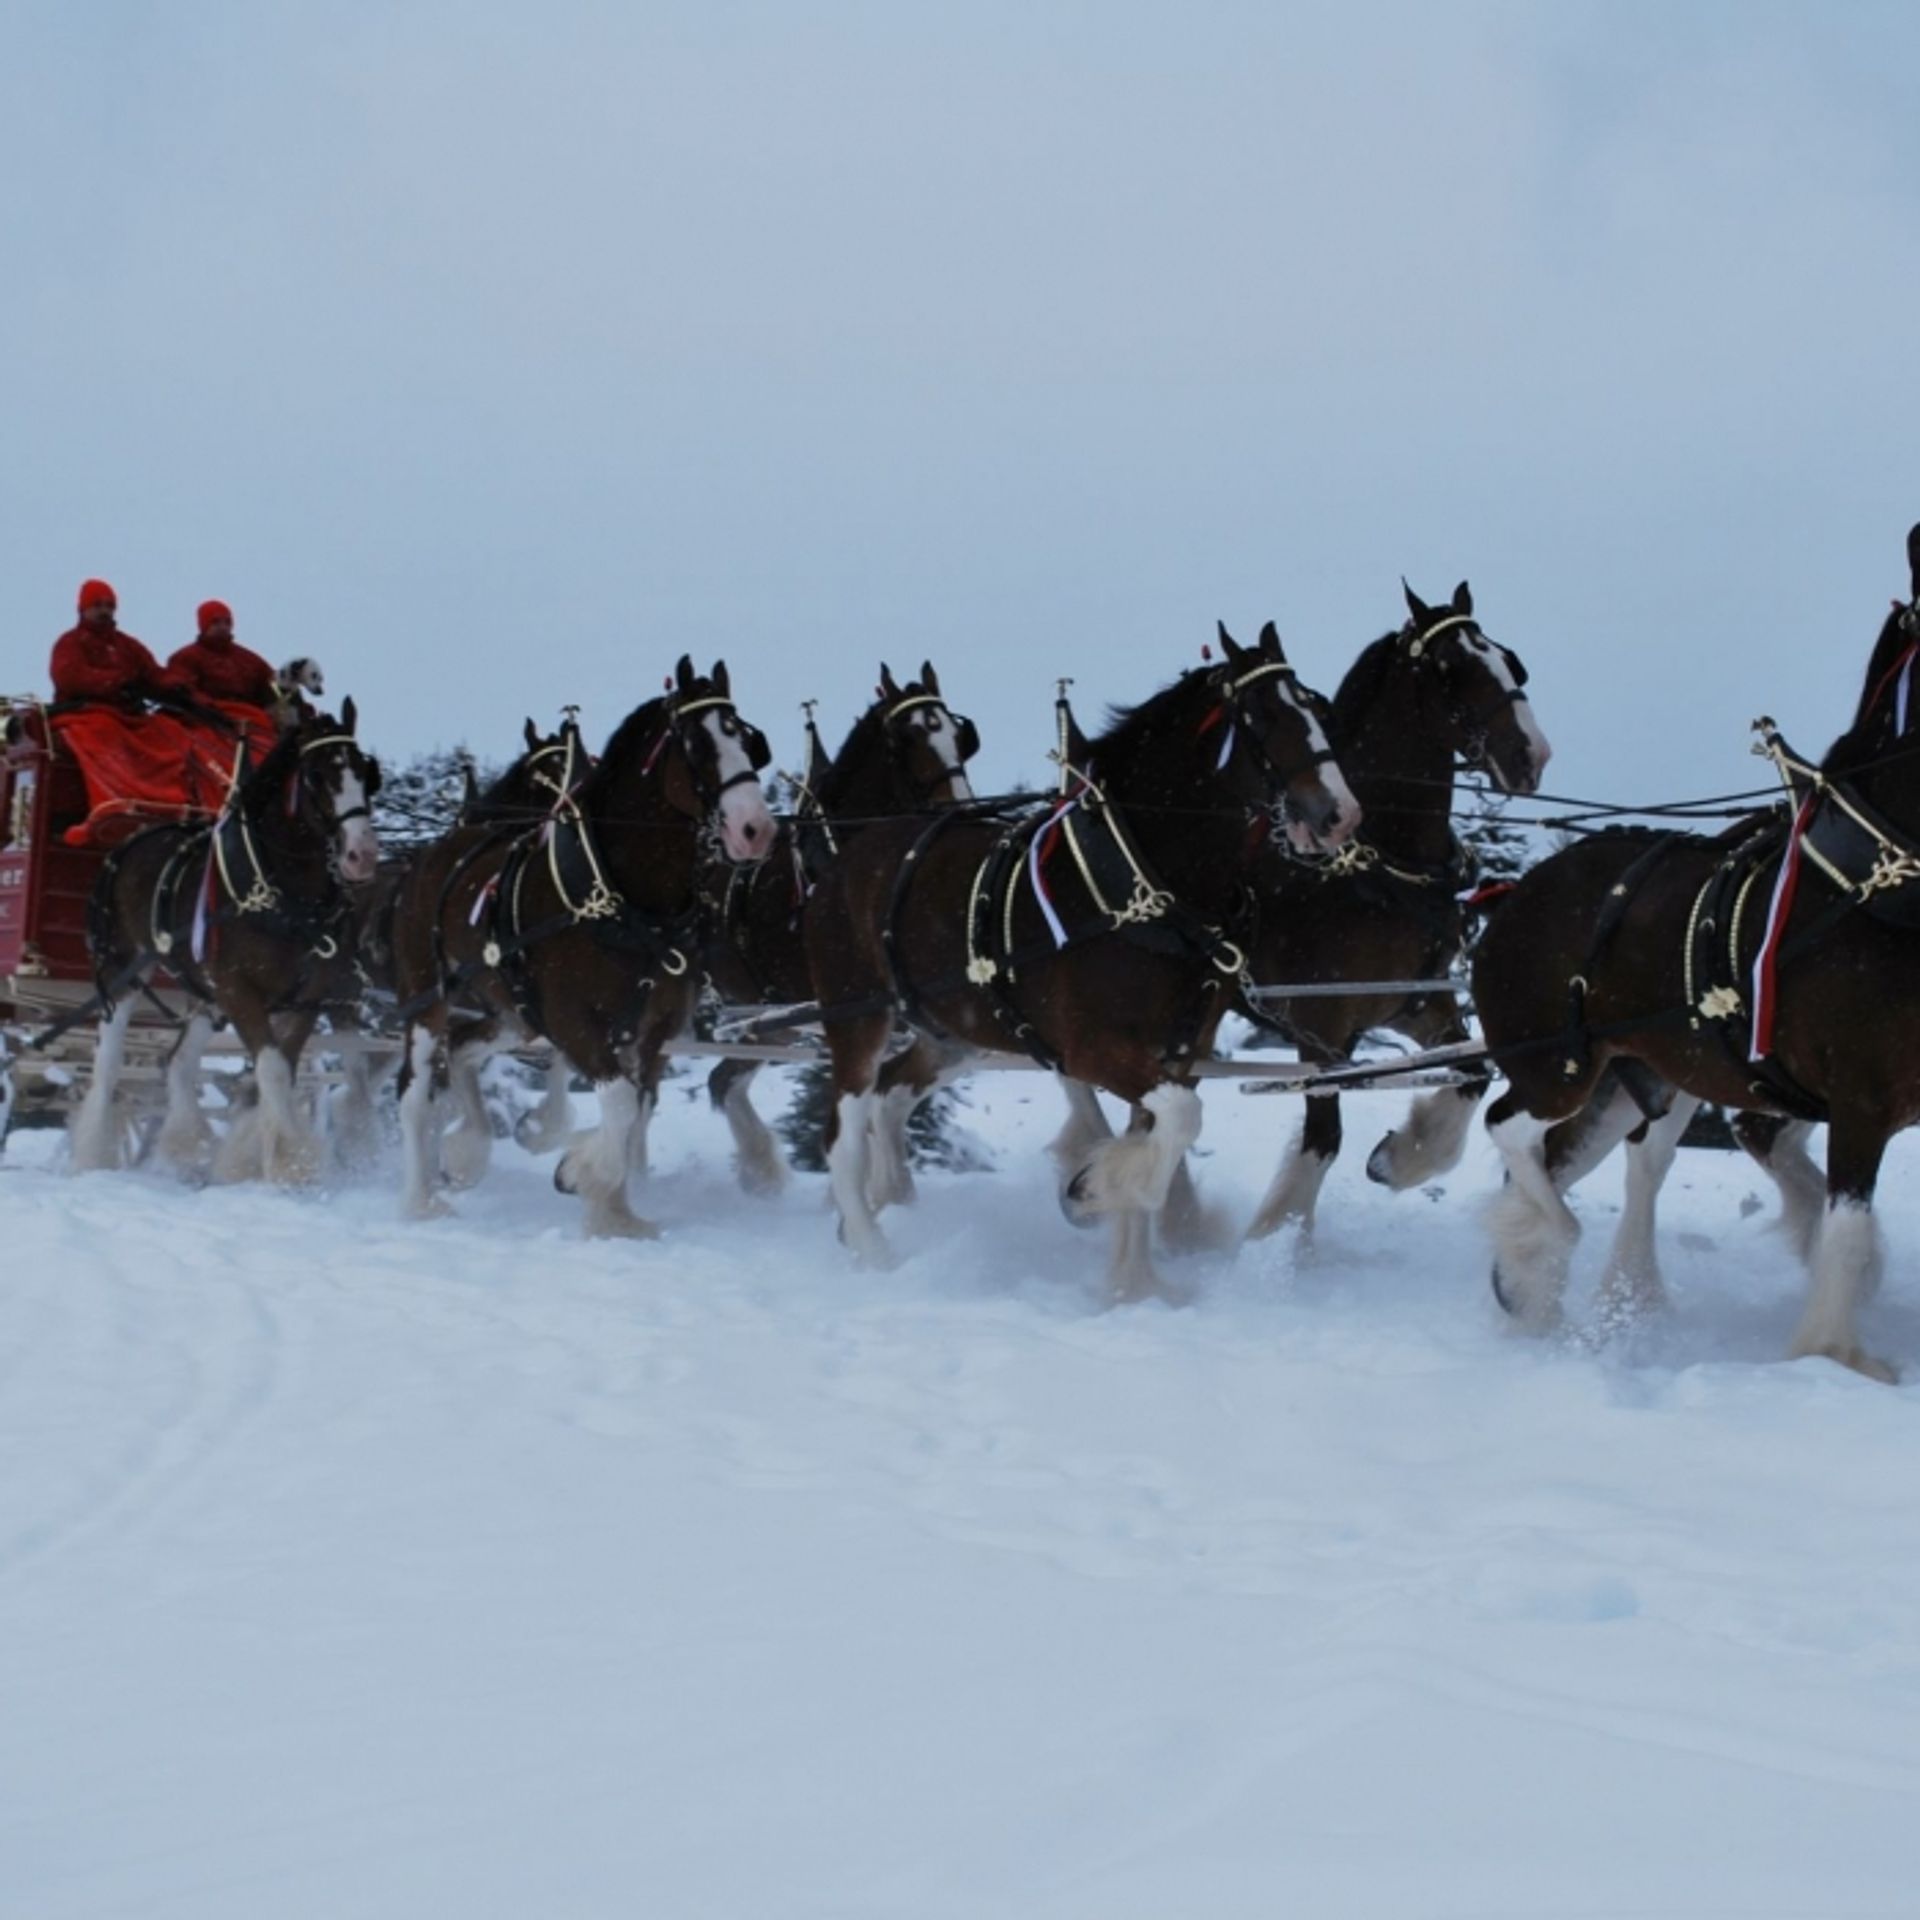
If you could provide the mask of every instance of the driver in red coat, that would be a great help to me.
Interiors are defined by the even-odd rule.
[[[168,662],[167,671],[180,679],[196,695],[206,701],[235,702],[263,709],[271,708],[274,700],[274,671],[262,657],[235,642],[232,613],[225,603],[210,599],[197,609],[198,638],[174,653]]]
[[[186,681],[169,669],[164,669],[139,640],[116,627],[117,596],[105,581],[89,580],[82,585],[78,598],[79,623],[55,642],[49,667],[56,701],[130,701],[186,697],[189,691]]]

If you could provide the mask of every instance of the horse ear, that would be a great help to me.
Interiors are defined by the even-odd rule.
[[[1909,532],[1907,544],[1912,591],[1912,596],[1916,601],[1920,601],[1920,524],[1916,524]]]
[[[689,654],[683,654],[678,661],[675,672],[677,687],[683,693],[691,689],[697,677]]]
[[[1275,623],[1270,620],[1263,625],[1259,637],[1260,648],[1263,653],[1276,660],[1284,660],[1284,652],[1282,642]]]
[[[535,723],[530,716],[524,719],[523,736],[526,747],[530,753],[538,746],[539,736]]]
[[[716,660],[710,677],[717,692],[723,697],[730,697],[730,677],[724,660]]]
[[[1228,660],[1237,660],[1243,657],[1245,651],[1234,640],[1226,628],[1223,621],[1217,621],[1217,635],[1224,657]]]
[[[1459,616],[1472,616],[1473,604],[1469,584],[1463,579],[1456,588],[1452,598],[1452,611]]]
[[[1411,588],[1402,576],[1403,591],[1409,612],[1416,624],[1423,626],[1429,622],[1432,616],[1432,610]]]
[[[880,668],[880,687],[883,694],[888,700],[897,700],[900,696],[901,691],[894,678],[888,665],[882,661]]]
[[[941,691],[936,671],[930,661],[924,661],[921,671],[921,682],[924,690],[938,697]]]
[[[357,711],[353,697],[349,694],[343,702],[340,718],[343,730],[350,735],[356,733]]]

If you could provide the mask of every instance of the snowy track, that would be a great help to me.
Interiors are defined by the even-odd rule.
[[[945,1916],[1886,1916],[1920,1913],[1920,1523],[1913,1494],[1920,1388],[1884,1389],[1823,1364],[1780,1365],[1799,1282],[1731,1156],[1683,1155],[1662,1236],[1675,1315],[1607,1349],[1527,1346],[1496,1323],[1473,1214],[1493,1175],[1481,1143],[1443,1195],[1385,1196],[1359,1170],[1386,1097],[1349,1102],[1349,1153],[1326,1190],[1317,1258],[1275,1245],[1187,1262],[1198,1305],[1094,1313],[1102,1248],[1058,1219],[1036,1158],[1058,1115],[1047,1088],[982,1081],[974,1120],[1002,1152],[998,1174],[925,1180],[895,1275],[856,1274],[839,1257],[817,1179],[760,1205],[732,1193],[719,1128],[676,1084],[655,1135],[660,1243],[584,1246],[542,1163],[509,1148],[454,1221],[403,1228],[386,1184],[315,1198],[180,1189],[143,1176],[55,1177],[30,1135],[0,1177],[0,1916]],[[1870,1320],[1876,1343],[1920,1379],[1920,1224],[1909,1139],[1888,1166],[1889,1292]],[[1213,1093],[1200,1173],[1209,1196],[1248,1211],[1293,1111]],[[1597,1181],[1584,1206],[1597,1244],[1615,1193]]]

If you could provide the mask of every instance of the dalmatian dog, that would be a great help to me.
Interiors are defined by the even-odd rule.
[[[319,709],[315,703],[324,698],[324,675],[319,663],[305,656],[288,661],[276,671],[274,683],[275,712],[283,729],[312,717]]]

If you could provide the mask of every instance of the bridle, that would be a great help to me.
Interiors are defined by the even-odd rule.
[[[735,703],[728,695],[712,694],[688,700],[676,698],[669,700],[665,729],[644,763],[643,772],[650,772],[669,738],[678,742],[703,801],[708,807],[717,807],[726,792],[739,785],[758,782],[759,775],[771,762],[771,748],[762,730],[740,719]],[[718,710],[733,717],[747,756],[747,766],[711,787],[698,771],[681,725],[690,715],[709,710]]]
[[[944,715],[954,738],[956,765],[950,768],[942,766],[932,778],[913,780],[916,799],[925,800],[942,787],[963,776],[966,762],[978,748],[978,733],[972,721],[954,713],[942,695],[930,692],[906,693],[889,705],[882,717],[882,726],[888,740],[893,739],[895,722],[908,713],[921,708],[934,708]]]
[[[1497,649],[1506,660],[1513,685],[1492,690],[1492,694],[1472,710],[1442,684],[1450,724],[1466,743],[1462,755],[1473,765],[1483,761],[1489,736],[1496,718],[1504,711],[1525,700],[1526,670],[1515,654],[1487,637],[1472,614],[1448,613],[1423,630],[1411,622],[1403,631],[1406,656],[1416,663],[1427,663],[1433,643],[1447,632],[1457,629],[1466,637],[1476,638]]]
[[[1310,725],[1317,719],[1317,696],[1310,695],[1288,661],[1268,658],[1242,669],[1229,662],[1214,670],[1209,680],[1222,698],[1201,721],[1200,732],[1204,735],[1224,716],[1228,723],[1214,770],[1225,770],[1242,731],[1248,736],[1271,785],[1282,788],[1301,771],[1314,770],[1338,758],[1331,743],[1315,748],[1309,735],[1305,767],[1290,773],[1283,769],[1268,748],[1246,700],[1246,690],[1267,678],[1279,678],[1284,682],[1289,705]]]
[[[304,762],[310,754],[330,746],[343,746],[348,749],[350,760],[358,759],[363,765],[362,781],[367,798],[362,803],[332,815],[335,831],[358,818],[373,819],[371,799],[378,786],[372,764],[361,750],[354,735],[343,731],[320,736],[299,746],[296,762]],[[297,763],[294,779],[294,804],[297,804],[300,777]]]

